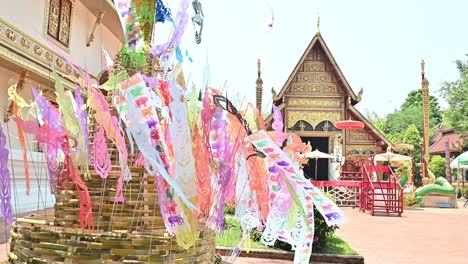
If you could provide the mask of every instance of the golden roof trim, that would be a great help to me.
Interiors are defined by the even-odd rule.
[[[21,67],[45,79],[50,79],[51,72],[49,68],[45,67],[42,65],[13,51],[12,51],[0,44],[0,58],[5,60],[13,64]],[[67,77],[62,76],[62,82],[65,88],[73,90],[75,89],[75,82]],[[59,73],[59,76],[63,75]]]
[[[57,53],[38,41],[37,41],[24,32],[9,23],[0,17],[0,44],[14,51],[19,54],[24,54],[29,60],[41,65],[50,70],[52,65],[53,65],[58,72],[65,76],[73,76],[74,74],[71,66]],[[96,79],[95,77],[90,74],[91,78]]]
[[[359,112],[353,105],[349,105],[349,107],[348,109],[353,113],[363,122],[364,122],[367,127],[369,127],[371,131],[389,146],[392,146],[392,148],[394,151],[398,151],[397,150],[393,145],[389,139],[387,139],[385,135],[376,128],[375,127],[372,123]]]
[[[358,101],[356,95],[350,86],[338,65],[335,60],[328,47],[319,32],[317,32],[302,55],[300,59],[296,65],[294,69],[283,86],[280,92],[277,96],[277,99],[283,97],[288,87],[291,83],[293,79],[297,74],[301,65],[303,64],[307,56],[311,51],[318,41],[324,50],[326,55],[330,61],[338,76],[338,77],[342,82],[345,88],[347,93],[351,96],[352,100],[356,102]]]

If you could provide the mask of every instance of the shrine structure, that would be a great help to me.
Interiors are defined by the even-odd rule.
[[[283,120],[285,129],[289,132],[293,132],[301,136],[303,142],[310,142],[313,150],[318,149],[322,152],[335,154],[337,160],[318,159],[317,180],[328,180],[332,170],[331,166],[341,164],[346,160],[347,162],[355,160],[374,154],[384,152],[392,143],[366,119],[354,106],[361,101],[362,90],[357,94],[353,91],[328,48],[320,32],[317,32],[313,38],[284,85],[277,95],[272,88],[273,98],[273,104],[279,108],[284,116]],[[364,129],[360,130],[340,130],[336,128],[336,122],[350,119],[360,121],[365,124]],[[310,177],[315,173],[315,160],[311,160],[304,168],[304,173]],[[261,95],[262,83],[257,78],[257,96]],[[273,117],[269,116],[266,120],[270,124]]]

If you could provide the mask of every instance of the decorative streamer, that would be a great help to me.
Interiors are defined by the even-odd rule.
[[[83,230],[87,229],[92,231],[94,228],[93,218],[92,211],[92,204],[91,199],[89,195],[88,189],[86,185],[80,176],[76,171],[73,166],[70,159],[69,153],[66,153],[64,164],[66,171],[70,176],[69,176],[72,180],[78,192],[79,196],[80,212],[79,216],[80,220],[80,226]]]
[[[46,135],[50,139],[50,133],[54,134],[58,134],[62,135],[58,138],[61,140],[60,138],[65,135],[65,130],[61,124],[61,120],[60,114],[57,108],[49,102],[40,94],[32,87],[32,93],[35,100],[36,107],[38,108],[37,112],[41,112],[42,121],[46,123],[50,128]],[[47,159],[49,178],[51,189],[51,193],[55,194],[57,182],[58,172],[58,164],[57,157],[60,146],[59,142],[46,142],[45,151],[44,151]]]
[[[85,150],[88,157],[88,163],[92,163],[91,156],[91,152],[89,142],[89,136],[87,124],[87,113],[85,104],[81,95],[81,89],[77,84],[75,92],[75,97],[76,107],[75,112],[83,137],[85,144],[86,149]]]
[[[249,102],[248,104],[249,106],[252,110],[253,111],[256,118],[257,124],[258,122],[257,126],[258,130],[264,130],[266,129],[265,124],[265,122],[262,116],[261,115],[260,110],[255,107],[254,104],[253,104]]]
[[[267,5],[269,9],[271,15],[271,19],[267,22],[265,24],[265,32],[268,32],[272,30],[275,22],[275,19],[273,7],[271,1],[272,0],[265,0],[265,2]]]
[[[169,176],[168,171],[164,166],[161,154],[164,154],[165,146],[160,144],[153,147],[149,142],[157,143],[164,138],[161,131],[157,113],[154,107],[154,102],[156,95],[151,90],[147,88],[140,74],[136,74],[120,84],[121,93],[126,98],[127,106],[127,125],[139,149],[146,159],[153,167],[175,191],[190,209],[196,209],[194,205],[189,201],[175,181]],[[153,171],[152,175],[156,174]]]
[[[94,136],[94,166],[97,173],[99,174],[102,179],[106,179],[107,178],[112,166],[106,143],[106,139],[104,135],[104,131],[100,125],[98,130]]]
[[[188,14],[187,10],[189,6],[189,0],[181,0],[180,6],[174,24],[174,29],[171,36],[169,41],[165,43],[158,45],[153,46],[150,51],[154,56],[159,57],[165,53],[172,46],[176,47],[178,46],[185,31],[188,20]]]
[[[452,177],[450,165],[450,152],[449,141],[446,141],[445,144],[445,150],[446,168],[446,176],[448,181],[450,182],[452,181]]]
[[[211,168],[208,163],[209,162],[208,155],[208,150],[204,149],[203,139],[197,125],[195,124],[193,134],[193,154],[197,157],[195,161],[196,172],[197,178],[197,195],[198,201],[197,205],[200,210],[200,217],[203,219],[208,216],[211,203],[212,199],[211,178]]]
[[[103,89],[109,92],[110,91],[117,91],[118,89],[117,84],[127,79],[128,77],[128,75],[126,71],[123,71],[119,72],[114,72],[111,74],[109,74],[109,79],[100,87]]]
[[[143,32],[140,25],[138,15],[135,6],[131,0],[115,0],[115,6],[119,15],[120,20],[125,34],[125,38],[127,42],[127,46],[131,51],[135,51],[140,49],[144,47],[144,39]]]
[[[53,147],[50,145],[48,145],[45,152],[47,161],[47,166],[49,174],[49,179],[51,191],[51,194],[56,194],[57,179],[58,173],[58,159],[57,161],[58,154],[57,149]]]
[[[45,123],[40,127],[38,122],[34,120],[27,120],[15,119],[15,121],[23,127],[24,132],[34,135],[44,152],[46,156],[48,168],[50,185],[52,194],[55,194],[56,190],[57,179],[58,173],[58,160],[57,162],[58,149],[64,145],[68,144],[65,133],[63,128],[59,129],[55,129],[49,126],[49,123]]]
[[[62,116],[63,125],[64,125],[66,133],[69,139],[77,140],[73,145],[74,147],[70,149],[70,154],[76,168],[80,167],[85,179],[89,179],[90,178],[88,162],[88,156],[86,150],[86,144],[84,136],[80,126],[78,118],[75,114],[73,107],[76,103],[71,93],[66,93],[59,77],[56,71],[54,69],[53,73],[55,81],[55,88],[57,92],[57,96],[56,100],[59,106],[59,110]]]
[[[235,259],[243,247],[248,252],[250,248],[249,245],[251,229],[260,226],[260,216],[258,210],[255,193],[249,187],[249,174],[245,157],[245,154],[242,150],[236,162],[237,176],[237,180],[235,188],[236,190],[236,206],[235,215],[239,222],[242,229],[242,239],[234,250],[230,258],[229,263],[234,263]]]
[[[165,167],[161,154],[166,153],[166,149],[161,149],[166,145],[159,145],[155,147],[148,142],[154,142],[154,137],[158,137],[163,136],[156,130],[152,133],[151,128],[159,127],[159,122],[155,119],[146,120],[151,114],[145,117],[140,110],[131,95],[134,89],[128,87],[127,90],[129,95],[127,98],[128,107],[127,120],[132,120],[131,124],[127,123],[129,130],[133,137],[140,151],[147,162],[145,168],[150,175],[155,175],[156,179],[158,193],[159,205],[164,222],[168,231],[173,234],[177,234],[179,230],[184,230],[187,226],[187,221],[181,213],[175,195],[177,194],[182,201],[187,205],[188,209],[196,209],[189,199],[184,194],[176,182],[171,177],[169,173],[174,173],[170,167]],[[138,85],[132,88],[138,89]],[[187,246],[185,243],[179,246]]]
[[[277,132],[283,132],[283,120],[282,115],[280,111],[277,106],[273,104],[274,122],[273,120],[272,128]]]
[[[104,63],[108,74],[109,76],[113,73],[112,72],[114,66],[114,62],[110,55],[108,53],[103,47],[102,50],[104,59]]]
[[[217,171],[218,179],[217,179],[213,205],[210,212],[211,219],[211,223],[218,232],[222,233],[224,229],[224,210],[226,199],[224,195],[225,190],[225,186],[231,175],[230,161],[231,157],[226,155],[230,152],[230,147],[228,142],[227,121],[225,116],[221,107],[215,107],[213,114],[212,125],[213,130],[211,132],[210,138],[211,138],[210,142],[213,158],[216,163],[218,168]]]
[[[269,202],[267,176],[269,173],[266,168],[263,159],[253,158],[247,159],[248,155],[246,154],[254,152],[252,145],[248,149],[249,151],[244,152],[245,158],[247,161],[248,168],[250,172],[250,178],[249,185],[251,190],[255,193],[257,202],[260,210],[261,221],[265,222],[269,212]]]
[[[168,127],[172,141],[174,154],[173,161],[175,166],[176,182],[190,201],[195,204],[197,201],[197,190],[193,187],[197,184],[194,175],[195,169],[195,160],[192,153],[192,140],[189,125],[187,118],[187,112],[186,105],[180,100],[181,96],[178,85],[173,82],[171,91],[172,97],[177,99],[172,101],[169,106],[172,113],[174,113],[172,122]],[[186,210],[180,213],[182,216],[184,212],[190,225],[184,225],[179,228],[176,238],[177,238],[177,243],[185,248],[188,248],[194,244],[198,236],[197,227],[198,223],[196,215],[191,210]]]
[[[303,263],[310,258],[311,250],[311,245],[313,241],[313,214],[312,216],[313,205],[315,205],[324,218],[328,225],[334,225],[344,222],[344,214],[336,205],[307,180],[299,170],[297,164],[290,160],[287,156],[271,139],[265,131],[260,131],[248,137],[251,143],[264,153],[266,154],[272,181],[277,181],[279,185],[272,183],[271,188],[273,194],[277,197],[271,197],[273,200],[273,206],[268,217],[266,229],[262,241],[268,244],[274,243],[277,238],[281,240],[290,241],[296,246],[300,246],[296,252],[295,263]],[[285,233],[290,232],[292,240],[287,237],[278,237],[282,229]],[[295,228],[285,228],[284,221],[284,215],[287,215],[287,225]],[[289,193],[285,196],[284,189],[287,189]],[[279,217],[283,220],[274,220]],[[309,239],[300,240],[305,237]]]
[[[123,189],[123,180],[131,177],[130,171],[129,171],[127,163],[128,154],[124,139],[123,132],[118,121],[116,117],[111,115],[109,107],[104,97],[98,91],[94,89],[90,89],[90,93],[88,93],[88,104],[95,112],[95,119],[98,124],[105,130],[107,136],[116,146],[119,152],[120,157],[119,159],[121,167],[121,174],[119,178],[117,188],[115,200],[117,202],[124,202]]]
[[[15,117],[15,121],[17,128],[18,136],[23,156],[23,163],[25,174],[26,195],[30,196],[29,195],[30,191],[30,178],[28,160],[27,150],[26,146],[25,137],[22,125],[16,121],[21,117],[21,110],[17,107],[24,108],[31,106],[25,102],[23,98],[18,95],[16,91],[16,85],[12,85],[8,90],[9,100],[11,100],[13,104],[13,113]]]
[[[171,17],[170,16],[170,12],[168,8],[166,7],[165,6],[162,0],[156,0],[155,7],[155,12],[156,22],[159,22],[163,23],[166,21],[168,21],[173,22]]]
[[[1,124],[0,127],[0,210],[2,214],[6,221],[6,225],[11,225],[13,221],[13,212],[11,202],[11,193],[10,178],[10,174],[8,168],[8,162],[9,152],[6,146],[6,137],[4,133]]]
[[[35,97],[35,102],[42,114],[42,119],[43,117],[44,121],[48,123],[50,127],[57,131],[65,131],[62,125],[61,118],[59,111],[54,105],[47,101],[47,99],[40,94],[33,88],[32,87],[32,92],[34,99]]]

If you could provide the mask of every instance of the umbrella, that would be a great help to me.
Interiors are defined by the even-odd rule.
[[[319,158],[327,158],[325,159],[335,158],[334,156],[326,153],[321,152],[317,149],[314,151],[310,152],[306,152],[304,155],[308,158],[314,158],[315,160],[315,180],[317,180],[317,162]]]
[[[389,151],[385,152],[387,153],[376,154],[374,157],[374,161],[389,161],[387,162],[394,161],[408,161],[412,160],[412,158],[408,156],[403,155],[394,153]]]
[[[356,121],[349,119],[351,120],[348,120],[336,122],[336,126],[338,129],[351,130],[359,130],[364,128],[364,123],[360,121]]]
[[[450,167],[453,168],[468,168],[468,151],[466,152],[465,152],[456,157],[450,164]]]

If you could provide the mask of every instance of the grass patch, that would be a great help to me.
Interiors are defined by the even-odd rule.
[[[236,220],[234,216],[230,215],[225,215],[225,228],[224,233],[222,237],[218,234],[216,238],[216,246],[229,247],[236,247],[242,239],[242,229],[241,231],[240,223]],[[268,249],[268,247],[264,245],[259,242],[251,240],[251,249]]]
[[[359,255],[356,251],[351,248],[349,244],[336,235],[332,235],[332,236],[326,238],[325,246],[320,250],[313,250],[314,253],[335,254],[344,255]]]
[[[225,215],[225,228],[223,237],[217,235],[216,240],[216,246],[229,247],[234,247],[238,245],[242,238],[242,231],[239,223],[234,216],[230,215]],[[326,239],[325,246],[320,250],[313,248],[314,253],[334,254],[345,255],[358,255],[358,253],[351,248],[348,243],[347,243],[339,237],[334,234]],[[273,249],[264,245],[259,242],[251,240],[251,249]]]

